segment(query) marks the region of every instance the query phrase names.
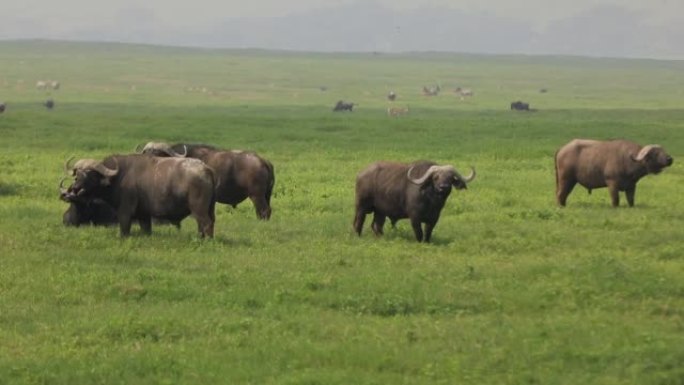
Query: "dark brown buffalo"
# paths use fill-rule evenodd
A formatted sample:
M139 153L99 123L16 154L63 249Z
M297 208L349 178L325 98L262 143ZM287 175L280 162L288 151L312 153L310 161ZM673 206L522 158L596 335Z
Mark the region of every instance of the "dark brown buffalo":
M350 102L345 102L341 100L339 100L336 104L333 109L333 111L337 112L344 111L348 111L353 112L353 107L357 104Z
M520 101L515 101L510 104L510 108L511 110L524 111L530 111L529 103L527 103Z
M103 160L83 159L76 162L72 167L68 167L74 177L74 183L65 191L63 199L70 201L103 201L115 209L122 237L129 235L132 220L138 221L144 233L149 234L153 217L173 223L177 223L190 214L197 220L199 235L213 237L215 217L214 178L213 171L202 162L196 159L174 158L164 158L142 155L114 155Z
M419 161L410 164L389 162L377 162L372 164L358 174L356 182L356 212L354 222L354 230L360 236L367 213L374 213L372 229L377 236L382 235L385 219L389 218L393 225L398 219L409 218L417 241L429 242L434 228L439 218L442 209L451 191L452 185L457 189L467 189L467 183L473 180L475 176L475 169L466 177L462 177L453 166L447 165L441 166L429 161ZM422 229L422 223L425 223L425 233Z
M0 102L0 113L3 113L4 112L6 108L6 104L4 102Z
M660 145L649 145L643 146L627 140L598 141L594 140L576 139L561 147L555 154L555 165L557 189L556 193L557 201L560 206L565 206L567 198L577 183L588 189L591 194L591 189L608 187L613 207L619 206L619 191L624 191L629 205L634 206L634 196L637 182L644 176L648 174L657 174L673 163L672 157L666 153Z
M235 207L247 198L253 202L257 218L266 220L270 218L272 211L270 201L275 181L274 169L271 163L254 152L238 150L222 150L213 146L198 144L185 144L181 143L170 146L166 143L150 142L143 147L142 152L151 155L195 158L201 160L215 171L216 179L216 202L227 204Z
M63 179L60 183L60 199L68 203L69 206L63 215L63 225L77 227L82 225L105 226L112 226L119 223L116 211L113 207L101 200L97 199L84 199L68 193L67 189L62 187ZM180 221L169 222L157 218L153 218L153 223L164 224L169 223L173 224L176 228L180 229Z

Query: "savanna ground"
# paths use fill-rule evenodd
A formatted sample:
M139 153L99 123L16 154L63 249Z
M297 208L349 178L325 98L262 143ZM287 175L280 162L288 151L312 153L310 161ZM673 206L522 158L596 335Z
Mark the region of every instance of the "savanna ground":
M215 384L684 384L684 204L681 191L684 179L684 63L638 60L427 54L385 55L359 54L299 54L252 51L217 51L101 44L0 42L0 98L9 105L0 119L0 384ZM180 232L168 226L154 226L152 236L143 236L135 225L132 237L121 240L117 228L65 228L60 220L67 205L57 199L64 161L71 156L100 158L113 153L127 153L148 140L204 142L228 148L253 149L273 162L277 173L271 221L257 221L250 201L235 208L217 205L216 239L200 241L192 218L186 219ZM361 239L352 233L354 178L359 169L378 159L409 161L423 158L454 165L465 173L472 164L479 174L467 191L455 191L448 200L431 244L416 244L406 219L378 239L366 228ZM632 139L640 143L662 143L675 159L673 167L639 182L635 208L611 209L607 190L574 190L565 209L555 207L553 152L572 137ZM410 107L410 115L388 119L385 95L391 89L400 95L394 105ZM62 89L48 93L34 89L36 80L59 79ZM338 98L360 103L353 113L331 113ZM508 110L509 102L519 99L540 111L519 114ZM457 86L472 88L476 96L460 101L451 91ZM420 95L420 88L439 83L443 93L431 98ZM53 112L40 106L50 96L57 102Z

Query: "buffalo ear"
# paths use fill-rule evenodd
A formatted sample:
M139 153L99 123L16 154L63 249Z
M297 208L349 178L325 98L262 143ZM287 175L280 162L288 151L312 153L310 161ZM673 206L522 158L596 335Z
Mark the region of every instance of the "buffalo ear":
M453 186L458 189L467 189L467 183L458 178L454 177L452 181Z

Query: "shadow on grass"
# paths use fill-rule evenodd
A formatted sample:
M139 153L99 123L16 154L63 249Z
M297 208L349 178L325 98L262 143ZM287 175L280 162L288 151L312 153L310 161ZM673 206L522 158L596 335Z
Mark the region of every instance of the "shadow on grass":
M7 196L18 195L20 191L21 187L21 185L1 183L0 181L0 196Z
M657 207L650 204L637 202L635 198L635 205L631 208L625 201L621 201L619 207L616 208L612 207L611 203L608 197L605 202L578 202L572 203L568 202L566 206L560 210L572 210L573 208L577 209L590 210L614 210L629 209L633 210L640 209L654 209Z
M376 236L370 228L363 230L361 237L359 237L352 231L350 234L353 238L368 238L375 241L382 242L405 242L408 244L422 244L436 246L447 246L452 243L458 241L456 234L452 237L448 234L440 235L437 227L433 232L431 239L429 243L418 243L411 227L407 228L403 228L398 224L396 228L389 226L385 226L384 233L382 236Z

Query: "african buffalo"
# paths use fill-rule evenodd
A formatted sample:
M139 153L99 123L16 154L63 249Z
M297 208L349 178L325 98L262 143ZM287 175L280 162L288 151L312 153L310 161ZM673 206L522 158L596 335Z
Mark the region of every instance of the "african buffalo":
M333 111L337 112L342 111L348 111L353 112L353 107L357 104L349 102L345 102L341 100L339 100L336 104L333 109Z
M190 215L196 219L200 236L213 237L215 217L214 209L215 203L214 190L215 180L213 171L201 161L195 159L175 158L163 158L137 154L135 155L113 155L101 161L90 159L81 159L72 166L65 165L74 177L74 181L64 194L64 199L72 202L80 200L89 201L102 201L113 207L116 213L122 236L129 236L132 219L138 221L144 233L149 234L153 217L175 223Z
M216 202L227 204L235 207L241 202L248 198L254 203L257 218L266 220L270 218L272 212L270 201L275 181L274 169L271 163L254 152L238 150L222 150L213 146L198 144L185 144L181 143L171 146L165 143L151 142L143 146L142 153L158 156L166 156L195 158L201 160L214 170L216 178Z
M52 99L47 99L43 104L48 110L52 110L54 108L55 104L54 100Z
M112 226L119 223L116 211L112 206L99 199L84 199L68 193L67 189L62 187L65 177L60 183L60 199L68 203L69 206L63 215L63 225L78 227L82 225L107 226ZM153 218L153 222L159 224L172 224L178 229L180 229L180 221L168 221L156 218Z
M619 191L624 191L630 207L634 205L634 196L637 182L644 176L648 174L657 174L673 163L673 159L660 145L650 145L642 146L631 141L623 140L599 141L595 140L575 139L562 147L555 153L556 193L557 202L561 206L565 206L567 198L577 183L588 189L589 193L596 188L608 187L613 207L619 206Z
M510 108L511 110L524 111L530 111L529 104L521 101L515 101L510 104Z
M440 86L438 84L437 86L431 87L429 87L423 86L422 92L424 96L437 96L441 90Z
M6 108L6 104L4 102L0 102L0 113L3 113L4 112Z
M374 213L372 229L377 236L382 235L385 219L389 217L393 225L398 219L409 218L417 241L429 242L434 228L438 220L442 209L451 191L452 184L456 189L467 189L467 183L475 179L475 171L473 167L470 176L462 177L454 167L450 165L441 166L429 161L418 161L410 164L389 162L377 162L372 164L358 174L356 182L356 210L354 222L354 230L360 236L367 213ZM425 223L425 233L422 229L421 223Z

